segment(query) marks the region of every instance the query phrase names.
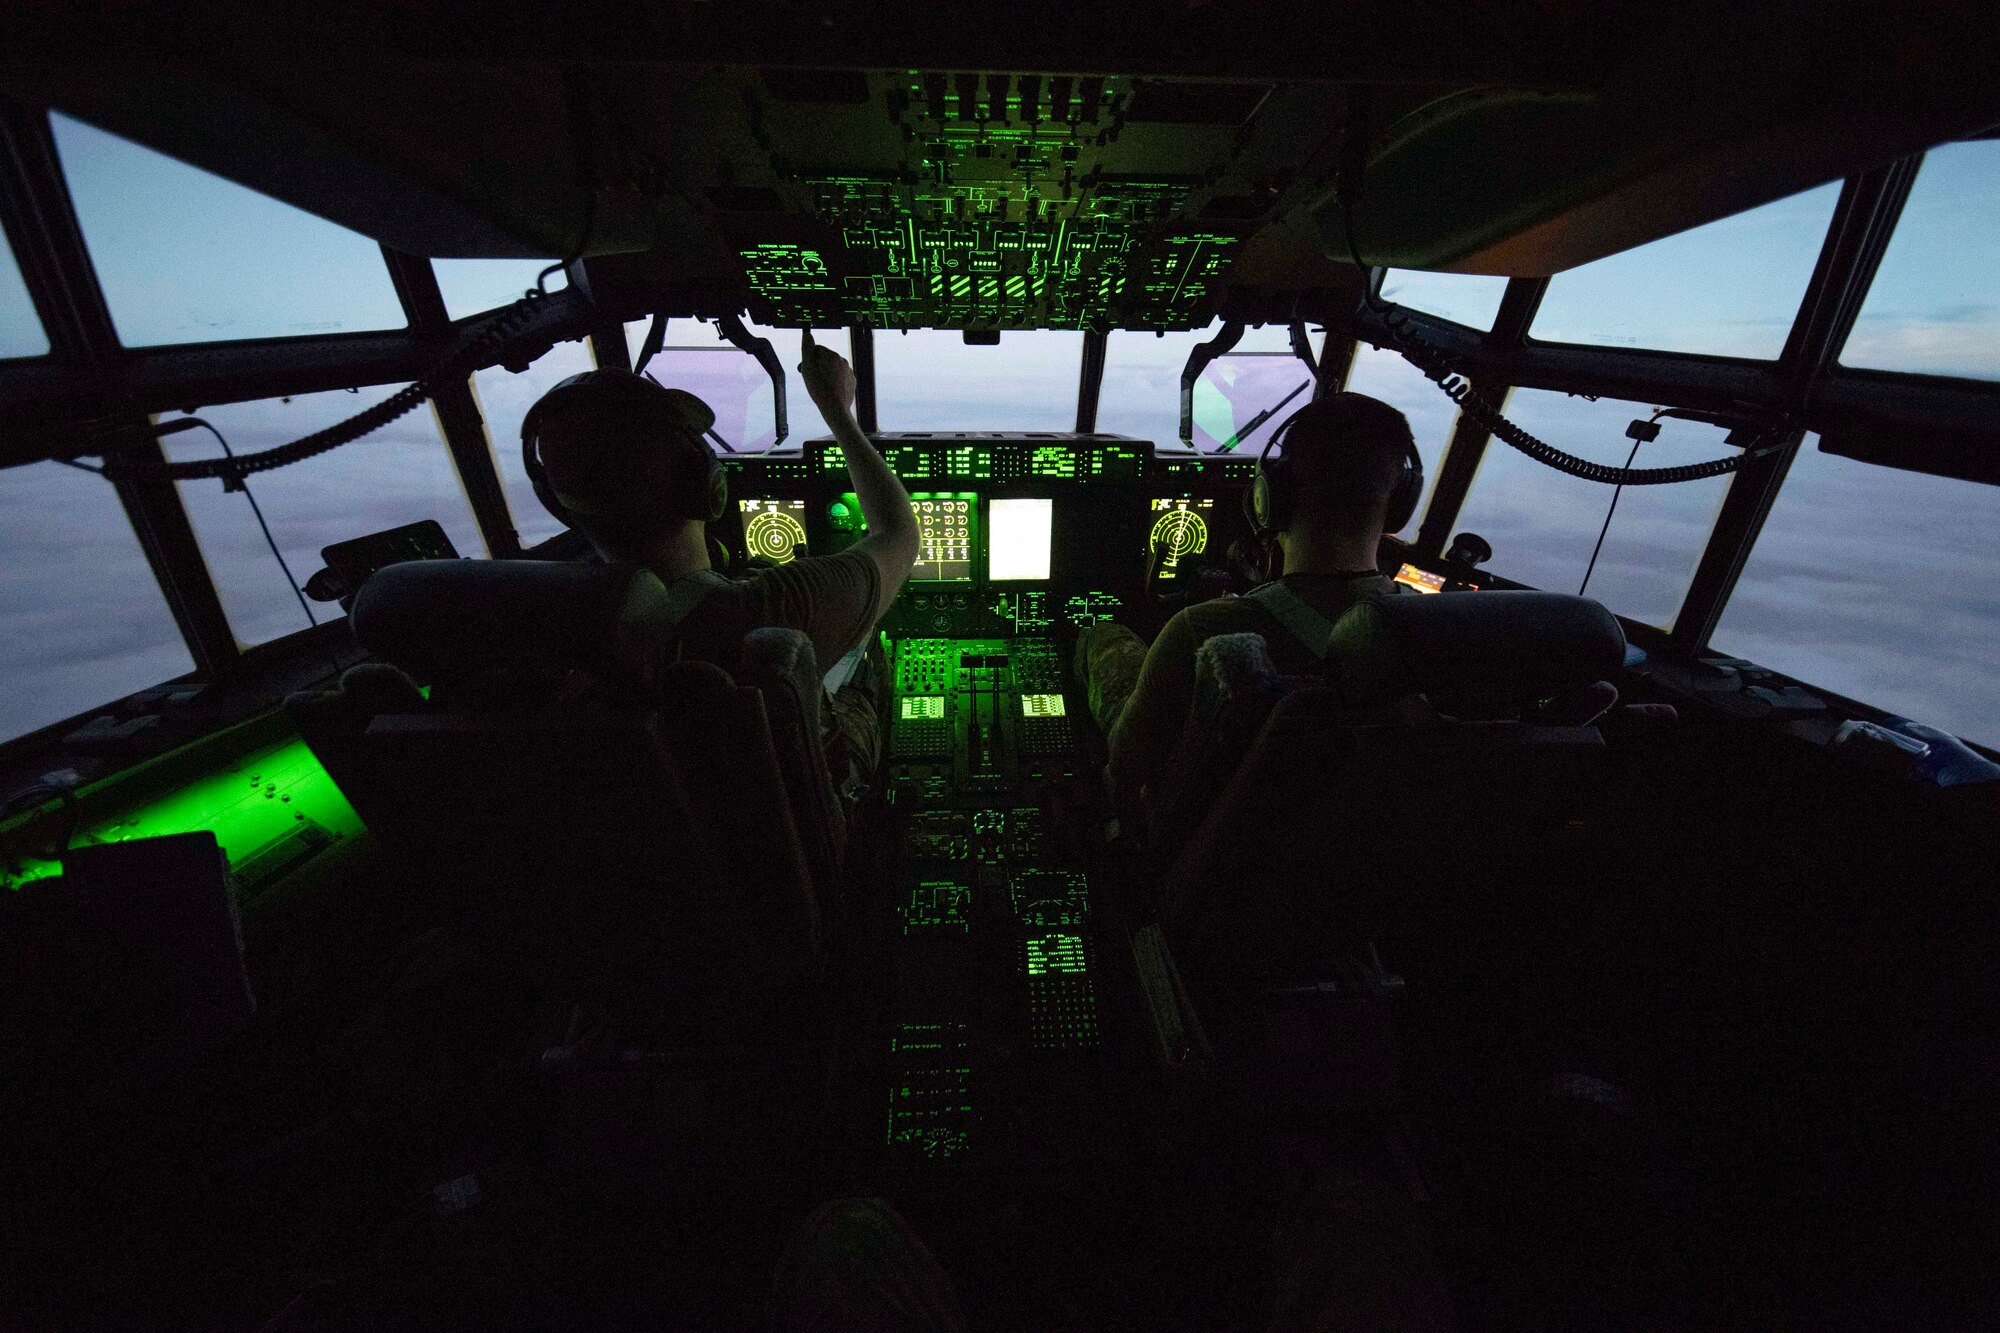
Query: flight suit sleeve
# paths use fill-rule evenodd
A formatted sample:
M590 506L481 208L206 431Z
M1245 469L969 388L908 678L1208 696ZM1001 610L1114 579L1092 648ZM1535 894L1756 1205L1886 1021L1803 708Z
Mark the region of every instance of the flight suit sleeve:
M1122 794L1136 795L1151 774L1170 759L1193 703L1197 649L1207 635L1196 625L1192 607L1172 617L1148 650L1134 690L1108 736L1109 766L1113 783Z
M872 613L880 586L880 575L875 561L861 552L842 552L834 555L801 559L747 581L756 603L752 612L757 623L799 629L811 639L822 671L830 669L840 658L860 644L873 627Z

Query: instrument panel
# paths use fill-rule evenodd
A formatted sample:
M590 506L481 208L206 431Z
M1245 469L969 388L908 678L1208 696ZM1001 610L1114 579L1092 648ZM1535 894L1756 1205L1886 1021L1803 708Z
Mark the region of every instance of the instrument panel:
M1207 558L1217 558L1247 529L1237 500L1255 473L1254 459L1154 455L1152 444L1123 437L1037 433L910 432L874 436L889 465L907 483L923 536L918 564L882 624L891 636L1039 636L1109 620L1153 619L1148 604L1167 584ZM728 458L734 522L723 521L728 543L751 564L781 565L804 554L837 552L866 529L837 444L825 438L807 441L798 454Z

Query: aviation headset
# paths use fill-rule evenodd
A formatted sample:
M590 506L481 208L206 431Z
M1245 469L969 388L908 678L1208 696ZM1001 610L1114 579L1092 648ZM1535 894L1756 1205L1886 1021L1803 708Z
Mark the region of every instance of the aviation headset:
M1245 515L1253 531L1261 535L1288 527L1297 503L1296 467L1284 453L1275 458L1271 455L1301 416L1316 409L1323 410L1343 394L1331 399L1309 404L1290 415L1273 433L1260 455L1252 488L1244 494ZM1424 485L1424 468L1412 437L1407 442L1401 469L1386 503L1384 532L1397 532L1414 516Z
M709 523L719 520L727 509L727 476L720 462L703 441L703 434L714 425L714 412L694 394L664 386L649 377L614 368L602 368L566 377L535 403L522 422L521 435L524 467L538 498L554 516L575 528L579 517L608 516L603 508L592 509L558 492L539 458L539 434L552 406L589 389L602 398L618 401L622 410L629 412L631 428L659 441L671 454L669 493L682 499L669 515Z

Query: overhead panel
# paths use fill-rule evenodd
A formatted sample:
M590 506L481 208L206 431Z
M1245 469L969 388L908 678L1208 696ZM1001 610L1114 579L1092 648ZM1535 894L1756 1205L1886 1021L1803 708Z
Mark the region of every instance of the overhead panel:
M1201 97L1175 96L1170 86L1125 78L915 70L820 78L743 72L742 99L762 161L735 164L711 193L743 268L752 318L777 326L860 324L887 329L927 327L1181 330L1204 325L1215 315L1237 250L1261 222L1276 185L1257 179L1247 126L1269 87L1235 84Z

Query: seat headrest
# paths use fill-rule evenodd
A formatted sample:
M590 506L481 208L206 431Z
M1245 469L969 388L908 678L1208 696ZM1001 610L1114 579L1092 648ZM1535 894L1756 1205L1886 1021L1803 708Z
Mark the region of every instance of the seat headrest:
M631 567L530 560L439 560L407 562L386 567L368 580L355 597L350 622L361 646L426 683L451 681L495 670L582 670L602 680L642 683L652 679L663 644L671 642L665 586L652 572Z
M1392 597L1359 602L1335 623L1329 661L1335 665L1345 701L1354 706L1375 706L1421 692L1442 712L1469 720L1508 716L1542 700L1561 697L1601 681L1615 681L1622 670L1626 641L1616 618L1599 603L1582 597L1530 591L1480 591Z

